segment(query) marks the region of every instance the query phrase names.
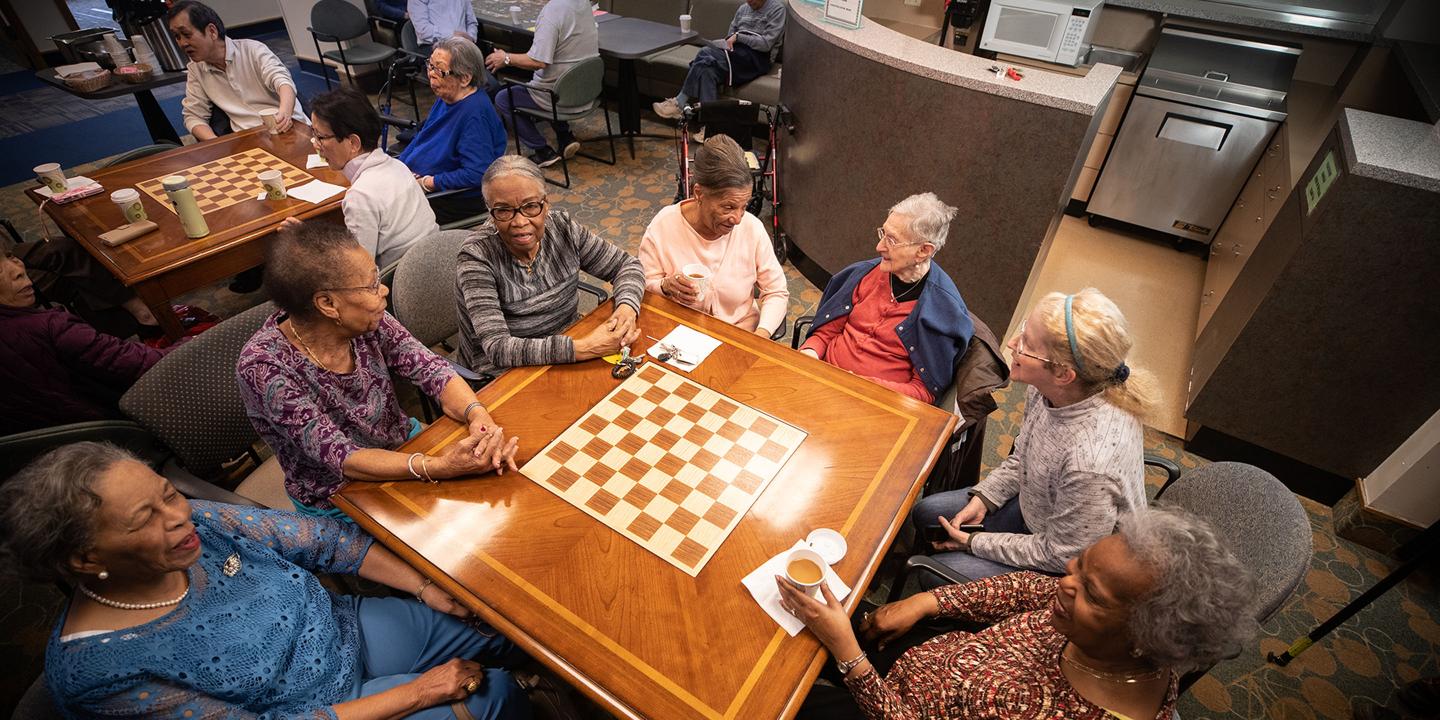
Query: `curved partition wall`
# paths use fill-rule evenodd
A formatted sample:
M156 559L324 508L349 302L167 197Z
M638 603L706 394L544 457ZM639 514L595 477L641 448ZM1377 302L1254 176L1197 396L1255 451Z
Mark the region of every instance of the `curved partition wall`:
M960 210L938 262L953 276L972 311L1002 333L1024 290L1037 256L1055 229L1120 70L1101 64L1082 78L1028 69L1023 80L998 79L987 69L997 63L912 39L868 20L857 31L823 22L820 7L798 0L789 1L781 99L793 114L795 131L781 139L782 224L799 256L795 262L820 287L848 263L874 256L875 232L891 205L910 194L931 190Z

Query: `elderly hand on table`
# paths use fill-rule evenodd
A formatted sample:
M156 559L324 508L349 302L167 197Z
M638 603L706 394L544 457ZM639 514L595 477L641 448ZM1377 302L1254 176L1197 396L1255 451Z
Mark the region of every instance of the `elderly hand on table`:
M850 660L861 653L858 641L852 628L848 615L830 590L827 583L820 583L823 602L812 597L784 577L775 576L779 590L781 607L801 621L830 652L838 660Z
M485 407L477 402L470 405L466 411L466 421L470 439L475 439L476 443L473 453L477 461L490 466L499 474L503 475L507 467L512 470L518 470L513 456L518 448L518 437L505 438L504 432Z

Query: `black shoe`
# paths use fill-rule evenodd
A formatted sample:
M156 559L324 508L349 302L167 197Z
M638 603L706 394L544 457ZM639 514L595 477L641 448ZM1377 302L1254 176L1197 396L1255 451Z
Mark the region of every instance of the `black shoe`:
M547 145L535 151L531 156L531 160L538 166L542 168L548 167L560 161L561 156Z
M241 272L235 276L229 286L230 291L237 294L246 294L259 290L263 281L263 266Z

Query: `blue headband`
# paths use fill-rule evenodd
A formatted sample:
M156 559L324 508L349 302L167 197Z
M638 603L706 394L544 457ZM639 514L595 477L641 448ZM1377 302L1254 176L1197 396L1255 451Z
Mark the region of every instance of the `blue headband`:
M1067 295L1065 298L1065 321L1070 350L1075 361L1077 370L1083 372L1084 368L1078 346L1073 324L1072 311L1073 295Z

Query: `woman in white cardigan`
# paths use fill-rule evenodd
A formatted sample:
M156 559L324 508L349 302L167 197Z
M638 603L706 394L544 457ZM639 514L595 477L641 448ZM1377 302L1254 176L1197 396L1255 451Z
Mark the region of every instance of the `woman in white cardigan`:
M399 259L411 245L439 231L435 215L414 176L406 165L377 147L382 127L380 118L365 96L353 88L340 88L317 96L311 103L312 142L317 152L332 170L341 170L351 184L341 202L346 227L362 246L376 258L377 265L383 268ZM291 217L286 224L299 222Z

